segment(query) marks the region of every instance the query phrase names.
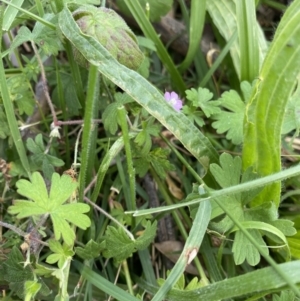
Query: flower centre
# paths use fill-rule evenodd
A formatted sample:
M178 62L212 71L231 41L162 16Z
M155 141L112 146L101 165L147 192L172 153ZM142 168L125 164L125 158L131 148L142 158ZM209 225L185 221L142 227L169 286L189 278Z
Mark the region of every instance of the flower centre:
M171 98L169 102L170 102L171 105L176 105L177 101L175 98Z

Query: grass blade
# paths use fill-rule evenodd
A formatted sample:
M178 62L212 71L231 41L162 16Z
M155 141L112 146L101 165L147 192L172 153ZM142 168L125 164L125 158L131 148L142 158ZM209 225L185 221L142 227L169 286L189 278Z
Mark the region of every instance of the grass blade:
M13 141L17 151L22 164L29 178L31 177L29 162L27 157L25 148L23 144L21 136L18 128L18 124L15 116L13 104L11 100L7 85L3 63L3 60L0 60L0 89L4 107L6 114L7 119ZM0 2L0 32L2 37L2 29L4 8L4 4Z
M91 157L94 158L94 157L91 153L95 148L92 151L91 146L92 142L95 138L94 136L96 132L97 126L93 122L93 120L96 116L96 112L98 112L96 103L99 101L99 85L100 87L99 74L97 68L92 65L90 66L89 75L86 102L84 119L84 123L82 139L82 146L81 163L79 179L80 185L79 192L80 200L83 199L88 167Z
M212 19L214 24L217 28L226 41L227 43L237 29L237 21L235 4L235 0L211 0L207 2L207 9ZM266 40L262 31L257 22L255 22L257 29L259 49L259 64L261 65L263 61L266 52L268 48ZM240 70L241 70L240 51L239 42L240 41L236 40L232 47L230 51L236 72L239 78L241 77Z
M189 47L187 55L182 63L179 67L179 72L183 72L189 67L193 60L196 54L200 49L199 47L202 35L204 25L205 21L206 5L206 0L192 0L191 5L190 13L191 17L190 16L189 35Z
M210 220L211 206L209 201L201 203L197 211L197 213L188 237L186 241L185 246L178 260L164 283L153 297L152 301L162 301L168 292L174 285L178 280L183 273L187 264L196 256L200 247L203 238L206 232L207 227ZM204 280L202 277L202 281ZM195 256L192 258L190 257Z
M227 279L196 290L187 291L173 290L167 296L170 301L188 300L193 301L199 300L212 301L223 300L229 298L246 296L247 294L263 292L267 293L273 291L281 291L286 288L286 283L281 277L274 273L274 268L268 267L239 276ZM289 274L294 284L300 284L300 275L299 271L300 267L300 261L288 262L290 263L279 264L278 266L284 273Z
M18 12L18 9L11 6L8 6L5 11L4 14L3 24L2 27L4 31L8 31ZM21 7L24 1L25 0L12 0L11 3L18 7Z
M112 283L100 275L96 273L90 268L87 266L83 265L79 262L75 260L74 264L84 278L91 283L96 287L104 292L108 295L113 297L117 300L128 301L138 301L141 299L136 298Z
M259 70L259 48L257 36L257 26L253 26L253 24L256 24L256 9L254 0L247 0L243 1L236 1L236 11L238 32L239 36L240 56L240 63L241 69L240 73L241 81L246 81L251 82L257 77Z

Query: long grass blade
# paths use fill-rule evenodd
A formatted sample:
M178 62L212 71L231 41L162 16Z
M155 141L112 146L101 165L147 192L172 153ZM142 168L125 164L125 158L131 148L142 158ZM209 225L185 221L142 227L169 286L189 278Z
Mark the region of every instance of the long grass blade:
M240 73L241 81L245 81L252 82L258 76L259 68L259 46L257 36L257 26L255 26L256 22L256 9L254 0L246 0L244 1L236 1L236 8L237 24L239 36L240 56L240 63L241 69Z
M6 115L8 124L10 129L12 138L22 164L29 178L31 175L29 163L19 130L17 121L15 116L13 104L10 98L6 80L4 67L3 64L3 60L0 60L0 84L1 94ZM0 35L2 38L2 26L3 22L4 4L0 2ZM0 48L1 50L1 45Z
M203 238L206 232L207 227L210 220L211 206L209 201L201 203L197 211L197 213L188 237L186 241L185 246L178 260L164 283L153 297L152 301L162 301L168 292L174 285L178 280L183 273L187 264L189 264L196 255L199 249Z
M192 62L197 52L197 51L201 51L199 47L202 35L204 25L205 21L206 7L206 0L192 0L191 5L190 13L189 36L189 45L188 52L183 62L179 67L179 71L182 72L188 68Z

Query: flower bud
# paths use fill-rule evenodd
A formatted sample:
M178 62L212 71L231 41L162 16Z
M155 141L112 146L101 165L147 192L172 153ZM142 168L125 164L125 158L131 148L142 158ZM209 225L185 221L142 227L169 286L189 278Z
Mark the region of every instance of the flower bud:
M143 54L139 48L134 34L121 17L113 10L101 7L100 9L93 6L83 6L73 12L74 19L84 34L92 36L107 49L114 58L120 63L133 70L137 70L141 64L144 58ZM86 67L88 64L81 54L75 51L74 54L76 60L77 58L78 63Z

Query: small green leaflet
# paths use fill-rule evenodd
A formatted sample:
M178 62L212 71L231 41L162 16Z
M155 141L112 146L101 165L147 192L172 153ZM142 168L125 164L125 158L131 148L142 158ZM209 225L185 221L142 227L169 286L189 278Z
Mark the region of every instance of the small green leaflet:
M198 90L197 90L193 88L185 92L187 97L187 99L191 101L194 107L200 107L205 115L208 119L211 115L220 113L221 109L220 111L219 105L222 103L218 100L219 101L211 101L213 95L208 89L204 88L198 88Z
M64 265L67 260L71 260L71 259L74 254L74 253L70 247L64 244L62 246L58 241L52 240L51 240L47 243L49 243L49 247L50 249L53 253L48 256L46 260L47 263L51 264L58 263L58 267L61 269Z
M212 101L213 94L209 90L205 88L198 88L198 90L193 88L185 91L186 97L191 103L190 105L185 105L183 108L183 112L188 118L192 120L201 128L205 123L203 119L204 114L208 119L211 115L220 113L222 111L219 107L221 103L220 101ZM198 110L201 108L202 112Z
M16 214L19 219L36 215L49 214L53 224L55 239L58 240L62 237L67 245L71 245L75 239L75 234L69 223L71 223L84 230L90 226L91 222L88 216L84 214L90 210L89 205L81 203L65 203L74 193L78 184L72 180L71 176L64 175L60 177L60 175L56 173L52 174L51 186L49 195L43 177L36 171L32 176L32 182L25 180L20 180L15 184L18 188L18 193L28 198L30 200L16 200L14 204L8 208L9 214Z
M102 245L92 240L90 240L83 248L81 247L76 247L75 250L77 255L86 260L94 259L95 258L99 256L102 249Z
M141 156L145 155L145 156L150 152L152 145L152 137L158 137L161 130L161 126L155 123L154 124L155 120L154 118L150 118L147 122L143 121L141 125L142 125L142 131L140 131L137 135L134 140L134 142L138 144L139 147L141 147L140 154L141 152Z
M32 94L30 84L28 80L24 74L23 73L21 74L13 75L7 80L7 84L9 89L10 96L15 105L18 109L18 113L21 115L25 114L29 116L33 114L35 103L34 97Z
M175 166L171 164L168 159L167 159L170 152L168 149L159 148L155 148L145 155L143 155L141 151L140 151L138 156L135 158L134 163L136 171L137 174L141 177L142 177L146 174L150 167L150 163L154 169L161 179L165 179L167 172L175 170Z
M29 151L33 153L30 157L31 166L34 167L33 166L37 169L41 169L46 178L50 180L52 175L54 171L54 167L59 167L64 165L64 161L60 159L45 152L46 147L45 146L43 140L42 134L38 134L35 138L35 140L31 139L33 138L28 138L26 142L26 146Z
M50 29L46 25L39 23L41 22L36 22L32 32L27 27L23 26L19 29L18 34L13 41L10 48L5 54L12 51L17 47L27 41L32 41L36 44L43 50L46 55L57 55L58 51L62 49L61 41L57 37L57 31ZM57 17L53 14L45 14L43 17L45 20L55 24L57 21Z
M113 135L117 132L118 126L118 116L117 112L119 107L126 104L134 101L128 94L124 93L117 93L114 95L115 101L115 102L110 103L112 104L107 105L102 115L102 119L104 124L104 128L108 131Z

